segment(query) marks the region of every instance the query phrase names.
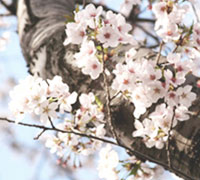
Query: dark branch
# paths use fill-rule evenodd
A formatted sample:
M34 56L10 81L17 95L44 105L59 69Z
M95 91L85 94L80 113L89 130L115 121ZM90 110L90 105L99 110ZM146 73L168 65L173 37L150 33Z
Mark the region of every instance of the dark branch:
M73 131L68 131L59 129L54 126L55 127L49 127L41 125L36 124L32 124L20 122L16 123L16 121L12 120L11 120L7 118L0 117L0 121L4 121L27 127L37 128L38 129L42 129L42 132L35 138L33 139L37 139L46 131L54 131L64 133L69 133L77 135L84 137L85 137L101 141L107 143L111 144L125 148L124 146L119 145L116 143L112 141L105 139L90 135L84 134L85 133L80 133Z
M0 14L0 17L7 17L13 15L11 13L8 13L4 14Z
M41 135L47 130L43 129L41 132L41 133L38 134L34 139L35 140L37 140L41 137L39 136L43 136Z
M11 4L7 4L4 0L0 0L0 2L12 15L16 15L17 9L17 0L12 0L12 3Z
M156 41L157 44L155 44L156 48L160 43L160 42L157 36L154 35L148 31L142 26L138 24L135 24L135 26L139 28L145 33ZM147 48L148 48L148 47L147 46Z

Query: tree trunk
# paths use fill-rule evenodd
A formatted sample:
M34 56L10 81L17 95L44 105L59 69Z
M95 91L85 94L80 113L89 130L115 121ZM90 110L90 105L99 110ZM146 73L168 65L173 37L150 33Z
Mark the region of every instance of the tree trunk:
M22 51L27 62L30 73L34 74L36 73L44 79L49 78L50 80L53 76L58 75L62 76L64 82L66 82L70 87L71 91L75 90L78 92L85 92L94 91L102 100L105 96L105 93L103 89L103 82L102 77L95 81L82 74L79 69L73 66L73 54L79 49L74 45L70 45L64 48L63 44L65 37L65 24L66 20L65 15L72 15L75 5L74 0L19 0L18 11L18 29ZM128 153L136 155L139 159L151 161L161 165L172 172L185 179L200 179L200 122L198 114L200 103L199 98L200 92L196 84L196 79L192 76L187 76L187 83L191 84L198 95L198 99L191 108L191 110L196 112L196 115L192 116L190 120L178 124L175 129L170 142L170 153L171 165L169 165L166 147L160 150L154 148L147 148L140 138L133 138L132 133L134 129L134 119L132 114L134 109L133 105L121 99L113 104L112 113L113 117L112 122L118 137L117 141L130 149ZM147 50L145 55L141 53L148 58L149 54L154 54L151 50ZM143 117L148 115L155 107L154 104ZM124 46L120 51L125 51L128 47Z

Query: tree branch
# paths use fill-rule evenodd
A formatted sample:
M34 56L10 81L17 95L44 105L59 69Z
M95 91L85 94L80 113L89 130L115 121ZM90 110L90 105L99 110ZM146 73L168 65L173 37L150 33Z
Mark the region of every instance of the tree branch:
M160 43L160 42L157 36L154 35L148 31L142 26L136 23L135 26L139 28L145 33L152 38L158 43L152 46L153 47L157 47ZM149 48L148 46L147 48Z
M160 44L159 50L156 60L156 64L158 64L160 59L161 55L162 48L164 44L163 40Z
M125 148L125 147L118 144L112 141L105 139L90 135L88 135L86 134L73 131L68 131L56 128L55 126L51 127L44 126L42 125L34 124L24 123L22 122L16 123L16 121L8 119L9 118L0 117L0 121L5 121L9 123L13 123L19 125L27 127L37 128L38 129L42 129L42 132L35 138L33 139L37 139L46 131L54 131L64 133L69 133L77 135L84 137L90 138L93 139L107 143L118 146Z
M168 132L168 141L166 146L167 154L168 162L168 166L172 169L173 169L171 161L170 150L171 136L171 132L173 128L173 125L175 117L175 112L176 108L174 106L173 110L173 114L171 122L169 131Z
M37 140L41 137L39 136L43 136L41 135L47 130L43 129L41 132L41 133L38 134L34 139L35 140Z
M8 5L4 0L0 0L0 2L12 15L16 15L17 7L17 0L12 0L12 3Z
M0 17L7 17L13 15L11 13L8 13L4 14L0 14Z
M106 95L106 106L107 112L108 118L107 116L108 121L107 121L112 134L115 140L117 140L117 137L113 126L112 123L111 106L110 108L111 104L110 106L111 101L109 87L107 75L106 76L105 70L106 66L105 68L105 58L104 49L102 45L102 53L103 69L103 76L105 89Z
M38 136L38 138L46 131L52 131L64 133L69 133L93 139L107 143L124 148L130 153L132 153L141 158L146 160L147 159L162 166L166 169L172 169L169 166L164 163L160 161L155 160L155 159L140 152L130 148L124 145L121 145L109 140L105 139L90 135L85 134L72 131L68 131L56 128L57 127L49 127L41 125L35 124L24 123L22 122L16 123L16 121L8 119L9 118L0 117L0 121L6 121L6 122L15 124L27 127L37 128L38 129L42 129L42 132L35 138L33 139L37 139ZM176 169L173 169L173 171L186 177L189 179L193 179L192 177Z

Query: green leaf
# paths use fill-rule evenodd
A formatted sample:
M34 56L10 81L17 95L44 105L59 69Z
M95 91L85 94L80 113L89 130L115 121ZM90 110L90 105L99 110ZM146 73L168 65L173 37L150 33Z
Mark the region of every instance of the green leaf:
M79 5L77 4L75 11L77 14L80 10Z
M64 16L66 19L65 24L66 22L66 24L71 22L75 22L74 17L73 15L64 15Z
M95 99L96 103L101 110L103 108L103 104L97 96L95 96Z
M128 174L131 175L137 175L137 172L140 168L140 164L134 164L134 166L130 173Z

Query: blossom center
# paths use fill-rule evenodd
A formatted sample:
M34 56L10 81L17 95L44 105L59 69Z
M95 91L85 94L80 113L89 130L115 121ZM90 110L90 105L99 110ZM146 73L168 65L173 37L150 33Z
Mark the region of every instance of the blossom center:
M128 85L129 84L129 80L125 79L124 78L123 84Z
M110 39L111 35L111 34L107 32L107 33L104 34L104 36L106 39Z
M80 34L81 37L84 37L85 36L85 32L83 31L81 31Z
M170 29L167 33L168 36L172 36L173 34L173 33Z
M155 88L154 91L156 94L160 94L160 89L159 88Z
M92 69L97 69L97 65L95 64L93 64L92 67Z
M153 80L157 79L156 78L156 76L154 75L150 75L150 79Z

